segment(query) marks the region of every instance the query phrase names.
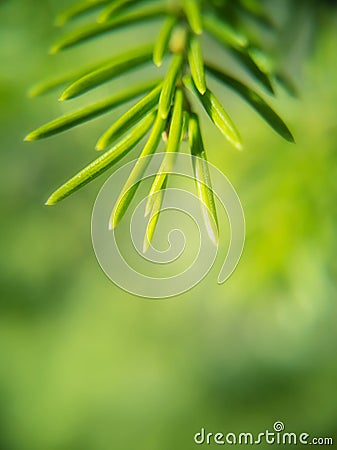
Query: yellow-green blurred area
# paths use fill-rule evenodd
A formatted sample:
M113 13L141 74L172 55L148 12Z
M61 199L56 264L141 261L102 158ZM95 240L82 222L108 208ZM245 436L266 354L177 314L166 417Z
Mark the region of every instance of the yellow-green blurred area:
M337 94L337 29L333 10L321 18L314 41L295 53L287 70L294 75L301 97L294 100L278 87L278 101L266 97L292 128L297 143L293 145L282 140L244 102L216 83L210 82L240 129L246 146L242 153L233 151L204 115L202 123L208 157L233 182L245 210L247 230L245 249L237 270L223 286L216 283L219 260L207 278L191 291L176 298L157 301L137 298L125 293L108 280L97 263L91 244L90 227L92 205L108 173L55 207L43 206L48 194L95 157L93 148L98 136L126 107L57 137L34 143L22 143L25 134L44 122L151 73L150 66L65 105L57 102L58 92L36 99L28 99L25 92L37 81L128 47L140 41L136 31L125 30L52 57L47 55L48 47L63 32L52 27L55 14L68 2L36 0L3 0L0 4L1 253L0 354L0 450L182 450L196 448L192 437L203 427L210 432L262 432L281 419L287 430L337 438L336 278L337 228L337 137L336 116ZM159 24L138 27L144 41L153 39ZM221 63L221 49L206 39L203 48ZM139 147L129 158L136 157Z

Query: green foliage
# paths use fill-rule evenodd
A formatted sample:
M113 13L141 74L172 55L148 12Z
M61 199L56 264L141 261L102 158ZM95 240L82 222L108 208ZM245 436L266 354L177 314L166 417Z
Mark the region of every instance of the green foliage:
M242 148L242 143L241 138L234 124L229 116L219 101L213 93L208 89L206 91L204 95L201 95L190 76L185 76L183 80L184 84L190 91L193 94L199 99L208 115L212 121L218 128L229 142L240 151Z
M227 74L223 71L218 69L214 66L206 63L206 69L219 80L226 84L234 90L252 106L265 120L271 127L285 139L294 143L294 139L289 129L282 119L279 117L260 95L243 83Z
M153 60L157 67L161 67L165 53L167 51L172 32L177 22L177 18L174 16L168 16L165 20L162 27L161 31L156 41L153 53Z
M165 177L163 184L159 191L155 194L152 194L151 208L150 211L146 211L146 215L151 214L146 231L143 247L144 254L148 249L152 240L158 220L164 196L164 190L166 189L167 181L167 177Z
M122 192L117 200L110 219L110 228L114 229L118 224L124 215L134 196L138 187L136 180L143 175L147 167L149 161L145 157L154 153L159 143L166 124L166 122L158 112L157 117L149 137L140 155L140 156L123 188Z
M165 14L165 9L163 5L155 5L142 10L124 14L117 18L103 23L95 23L83 26L78 29L67 34L53 45L50 51L51 55L60 51L74 46L111 31L115 31L121 28L130 26L135 23L139 23L151 19L156 18Z
M190 26L192 30L195 34L199 35L202 33L203 27L202 25L201 10L200 0L184 0L183 3L183 9Z
M189 126L188 130L190 146L192 155L198 157L193 159L193 166L197 191L202 207L202 211L208 232L211 239L215 244L217 242L218 234L218 223L214 197L211 187L211 183L206 154L204 148L198 116L195 114L191 114L189 118Z
M48 205L53 205L81 187L86 184L91 180L95 178L118 161L141 140L150 128L154 120L154 114L150 113L144 118L127 134L114 146L100 157L96 159L68 181L50 196L46 203Z
M159 112L161 116L166 120L170 111L175 89L177 84L178 78L181 73L183 61L183 55L179 53L173 56L171 64L166 77L165 78L162 90L159 101Z
M151 187L146 207L145 214L148 215L152 208L155 201L156 195L163 187L166 182L168 174L173 170L175 153L178 151L182 136L183 120L183 94L181 89L178 89L175 95L172 119L170 126L169 134L165 156Z
M58 15L55 21L55 25L60 26L64 25L71 20L80 16L88 12L105 4L109 4L109 0L89 0L85 1L81 1L71 6Z
M140 157L150 155L156 151L164 131L167 138L166 155L151 188L145 214L150 217L144 243L144 251L148 248L154 233L169 174L173 168L175 154L179 149L182 140L188 137L191 153L202 159L194 165L197 192L201 202L203 215L211 240L217 242L218 226L214 198L211 192L206 153L201 135L199 119L193 109L193 101L198 100L211 120L229 142L237 149L242 149L242 140L229 114L208 86L207 74L211 75L245 99L275 131L288 141L293 141L293 136L284 122L255 90L213 64L204 60L202 49L202 34L208 34L232 54L249 75L273 96L275 82L282 83L289 91L293 91L291 82L282 74L275 71L273 61L245 28L245 17L252 19L259 25L274 30L274 24L259 1L236 0L231 2L219 1L184 0L178 1L86 0L72 6L58 16L56 22L60 27L89 12L96 12L96 21L74 29L59 39L50 50L53 54L110 32L151 20L162 20L161 31L153 44L134 48L119 55L35 86L29 93L33 96L40 95L61 86L66 86L60 99L65 100L80 96L106 82L148 63L152 60L157 67L161 66L165 57L171 58L164 80L154 79L127 89L99 102L58 118L29 133L25 140L41 139L64 131L109 111L128 100L145 95L103 133L96 145L97 150L108 150L59 188L46 203L50 205L56 203L111 167L128 152L150 131L139 159L135 165L115 205L110 222L110 228L115 228L122 218L138 188L137 177L145 171L148 160Z
M85 122L95 118L124 103L146 92L159 82L159 80L152 81L141 83L136 86L127 89L101 101L72 113L64 115L40 127L26 136L25 140L27 141L36 140L54 135L67 130Z
M124 54L119 57L113 59L112 63L105 64L75 81L62 93L60 100L68 100L83 94L92 89L110 80L119 75L123 74L132 69L150 60L153 52L152 47L145 46Z
M189 40L188 55L188 59L193 79L196 86L201 95L204 95L207 89L204 68L203 59L201 49L200 40L196 36L192 34Z
M162 88L162 84L161 83L153 89L150 93L143 98L137 103L128 111L123 115L107 130L104 133L99 139L96 145L96 150L103 150L107 148L114 141L125 133L125 131L129 129L133 126L149 111L155 108Z

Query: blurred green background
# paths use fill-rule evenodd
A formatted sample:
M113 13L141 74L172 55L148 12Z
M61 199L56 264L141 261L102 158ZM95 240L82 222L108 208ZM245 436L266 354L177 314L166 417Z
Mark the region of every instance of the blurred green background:
M229 96L229 109L241 128L246 150L241 155L228 148L206 118L203 124L209 159L227 175L239 193L246 214L247 236L243 257L233 276L222 287L216 284L218 262L209 276L195 289L174 299L157 301L136 298L118 289L105 277L96 260L91 246L90 223L92 206L103 180L98 180L56 207L44 207L43 203L53 189L93 158L93 146L98 135L119 111L62 136L32 144L22 143L23 135L40 124L74 107L58 104L54 94L34 100L26 98L26 91L35 81L61 71L70 63L93 60L109 48L118 53L122 41L131 47L137 37L127 31L104 38L105 46L94 42L57 57L47 57L47 49L60 32L52 26L54 14L67 2L35 0L7 0L0 3L0 56L1 204L0 401L0 450L166 450L195 448L193 437L202 427L211 432L258 432L270 429L276 420L283 420L287 430L337 438L337 397L336 318L337 240L336 236L337 150L336 106L337 102L336 18L328 14L320 25L314 46L296 53L289 71L294 73L300 90L300 100L290 99L281 89L275 107L286 118L296 137L296 146L285 143L244 103ZM221 99L226 102L227 92L214 84ZM91 96L104 95L112 86L108 84Z

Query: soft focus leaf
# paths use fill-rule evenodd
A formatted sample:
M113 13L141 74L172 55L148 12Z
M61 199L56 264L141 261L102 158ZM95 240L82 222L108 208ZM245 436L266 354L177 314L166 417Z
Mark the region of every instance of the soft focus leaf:
M28 95L31 97L35 97L44 94L48 93L53 90L68 83L80 78L97 69L107 64L111 63L111 57L110 57L84 67L78 70L65 74L53 79L44 81L38 83L29 90Z
M110 80L115 77L151 60L153 48L152 46L144 46L124 53L116 57L112 58L112 62L104 65L85 75L68 86L61 95L60 100L67 100L83 94L92 89Z
M117 139L129 129L136 123L146 114L155 107L158 101L162 85L161 84L157 86L148 94L138 102L129 110L118 119L99 139L96 146L96 150L103 150L108 147L111 143Z
M197 34L201 34L203 30L202 24L201 13L200 1L198 0L184 0L183 5L184 11L193 32Z
M80 109L80 110L64 115L42 126L28 134L25 140L30 141L45 138L60 133L99 116L120 105L146 92L155 86L160 81L158 80L145 82L134 87L129 88L110 97L94 104Z
M64 36L54 44L50 51L51 55L57 52L81 43L111 31L137 23L141 23L141 22L156 18L164 14L166 10L165 5L157 5L157 4L144 9L124 14L104 23L97 23L86 25Z
M152 209L151 214L146 230L143 247L143 253L146 253L152 241L153 236L157 225L164 196L167 183L167 177L164 182L161 190L156 194Z
M182 129L181 136L180 140L182 141L186 138L188 134L189 120L189 113L186 111L184 111L183 114L183 118Z
M36 97L48 93L61 86L71 81L75 78L81 77L89 71L93 69L92 67L87 71L83 71L72 74L63 75L58 78L50 80L43 81L38 83L28 90L28 97Z
M109 228L114 229L122 219L136 192L139 185L138 181L144 173L150 161L149 158L145 158L153 153L154 153L158 146L167 121L157 112L157 117L149 137L144 147L144 148L136 162L134 167L123 188L117 200L111 215L109 223Z
M203 21L205 29L217 39L221 43L225 45L229 45L235 47L248 47L248 41L247 37L242 34L231 26L229 23L219 19L214 15L209 13L204 15Z
M155 44L153 54L153 60L157 67L161 67L163 58L167 50L172 32L177 22L177 18L173 16L168 16L165 20L163 24L162 28L158 37Z
M172 171L175 159L175 155L178 150L180 145L183 125L183 110L184 96L182 90L178 89L176 93L175 98L172 117L166 150L165 156L151 187L148 200L147 202L145 214L148 215L152 208L155 197L153 194L161 190L168 173Z
M182 54L175 54L172 59L170 67L165 78L159 102L159 112L163 118L167 118L169 114L171 107L172 99L176 88L176 84L181 71L182 66L183 58Z
M199 92L203 95L206 91L207 87L206 88L206 83L203 60L199 38L194 35L191 35L189 41L188 54L188 58L192 76L195 84Z
M82 1L71 6L64 10L59 14L57 16L55 22L55 26L62 26L71 20L86 13L90 12L95 9L103 5L107 4L111 0L89 0L85 1Z
M245 12L253 19L259 23L271 29L275 29L275 23L267 12L265 7L260 1L244 0L240 0L237 4L241 9L241 10Z
M295 98L297 98L299 94L298 95L298 90L292 79L286 74L283 72L277 72L275 76L276 81L280 84L280 85L287 93L289 95Z
M203 96L197 90L191 77L186 75L183 80L186 87L199 99L207 113L212 121L218 128L230 143L236 148L240 150L242 149L242 143L241 138L234 124L229 116L213 93L208 89Z
M270 75L274 72L274 66L275 62L274 62L273 58L260 48L255 46L250 45L247 49L248 54L255 63L260 69L263 72Z
M274 94L274 90L270 75L263 70L257 63L249 52L249 48L244 50L240 49L231 48L231 50L234 55L244 67L255 79L261 83L270 94Z
M214 197L212 189L210 175L205 151L202 139L199 121L197 115L193 113L190 115L189 122L189 139L191 154L197 158L192 158L198 196L201 202L201 208L207 231L212 241L217 245L218 239L218 223Z
M153 122L155 115L152 113L147 116L122 139L112 148L87 166L53 193L46 202L47 205L53 205L74 192L101 174L118 161L138 143L149 130Z
M229 49L250 74L262 84L272 95L274 92L273 86L270 78L264 67L262 67L258 64L260 60L256 61L257 53L257 49L253 48L249 48L247 39L231 27L225 22L220 20L212 15L206 15L204 19L204 24L207 31L217 40L222 44L229 47ZM260 58L263 53L260 50Z
M262 97L253 90L241 82L232 77L221 70L207 63L206 67L215 77L229 86L242 96L264 119L273 129L285 139L294 143L294 139L289 129L282 119L281 119L265 101Z
M110 0L110 1L107 7L103 9L103 10L98 17L97 22L102 23L107 21L111 19L116 14L128 7L134 4L140 3L143 1L141 0L116 0L112 1Z

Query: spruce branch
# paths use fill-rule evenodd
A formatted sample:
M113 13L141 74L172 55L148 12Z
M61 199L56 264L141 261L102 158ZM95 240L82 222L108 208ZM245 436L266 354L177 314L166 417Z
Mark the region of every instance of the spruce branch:
M29 141L45 138L65 131L108 112L130 100L138 98L131 108L112 124L98 139L96 149L106 151L67 181L50 196L46 204L53 205L82 187L111 167L148 135L138 159L118 198L111 215L109 226L112 230L119 224L128 208L139 186L135 181L145 172L148 158L142 158L154 153L163 139L166 146L165 156L151 187L144 214L150 217L144 242L144 252L148 249L155 231L169 176L173 168L175 156L183 140L187 140L192 155L200 157L194 166L197 193L201 203L203 217L211 240L216 244L218 237L218 222L214 198L211 190L205 146L202 137L200 119L192 106L198 101L212 122L234 148L242 150L241 137L228 112L208 85L208 76L215 78L249 103L279 135L288 141L293 142L293 136L285 123L256 90L223 70L211 61L205 61L202 45L202 34L207 34L233 55L250 77L252 82L256 82L271 95L275 95L275 84L280 83L290 91L294 91L291 81L281 72L274 69L272 58L251 38L244 25L247 16L260 26L275 30L275 24L258 0L159 0L83 0L60 13L56 20L57 26L66 26L81 16L95 14L95 19L64 34L52 47L50 53L54 54L109 33L116 33L122 28L128 28L151 21L161 21L160 33L151 45L139 46L115 56L75 70L56 79L42 82L31 89L30 96L37 96L62 87L61 100L66 100L81 96L103 84L142 66L152 64L153 79L139 83L98 102L57 118L41 126L27 135L25 139ZM156 67L160 67L165 59L169 61L167 73L162 80L156 76Z

